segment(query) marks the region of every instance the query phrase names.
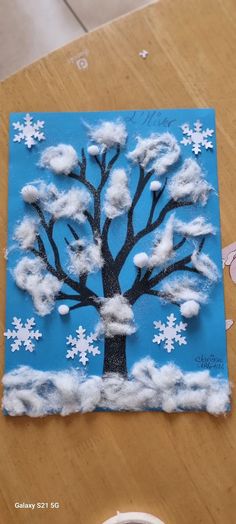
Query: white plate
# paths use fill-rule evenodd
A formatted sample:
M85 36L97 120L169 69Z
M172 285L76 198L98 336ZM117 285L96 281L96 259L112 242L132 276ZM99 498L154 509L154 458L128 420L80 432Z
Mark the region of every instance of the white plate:
M117 515L105 521L103 524L165 524L160 519L152 515L144 513L136 512L127 513L117 513Z

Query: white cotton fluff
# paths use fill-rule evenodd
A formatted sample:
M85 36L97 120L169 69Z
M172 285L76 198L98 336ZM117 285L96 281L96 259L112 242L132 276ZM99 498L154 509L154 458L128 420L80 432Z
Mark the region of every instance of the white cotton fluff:
M87 150L88 154L92 156L96 156L100 154L99 153L100 151L98 146L96 145L91 145L89 146L88 146Z
M17 286L21 289L28 292L32 297L35 308L40 316L44 316L50 313L54 306L56 296L60 290L63 284L54 276L47 272L44 263L38 259L32 259L27 257L23 257L16 266L13 273Z
M211 393L207 399L206 406L206 410L211 414L215 415L219 415L225 412L226 411L225 406L229 405L230 387L227 383L226 383L223 388L218 382L216 378L215 384L213 386Z
M98 408L125 411L139 411L151 409L156 409L168 412L180 412L184 410L206 411L211 414L218 415L226 413L229 409L230 397L230 385L227 381L219 377L213 378L208 371L184 372L172 362L159 367L149 357L135 363L128 378L115 373L109 374L102 377L95 376L87 377L79 370L72 369L65 371L41 371L23 365L3 375L4 392L2 405L7 414L11 416L27 415L33 417L40 417L56 413L63 416L78 412L90 412Z
M23 200L27 203L31 204L37 202L39 198L39 193L38 189L35 186L28 184L21 189L21 193Z
M109 184L105 194L104 205L104 212L108 218L113 219L127 212L131 206L132 201L128 186L128 177L124 169L115 169L111 174Z
M185 277L179 277L165 283L162 287L163 296L166 300L170 302L174 302L180 304L184 302L192 300L202 304L206 303L208 296L204 291L200 291L199 288L200 284L197 279Z
M44 168L48 168L56 174L62 174L67 175L72 172L74 168L78 165L78 157L76 152L74 148L70 145L62 144L57 145L59 146L52 146L45 149L42 154L39 163L40 167Z
M100 238L96 238L94 242L89 242L84 239L80 239L72 243L68 248L69 252L70 262L71 264L69 270L78 276L85 274L97 272L99 270L103 267L104 261L102 256L101 247L102 246Z
M136 332L136 327L134 323L134 315L131 306L126 298L123 295L117 294L110 298L101 299L100 316L101 314L101 322L98 327L98 331L101 333L104 333L105 337L113 337L117 335L130 335Z
M18 242L21 249L25 249L25 250L33 247L37 236L39 224L38 223L35 219L26 216L23 219L15 229L13 238Z
M101 392L102 390L100 377L91 377L87 379L81 372L74 369L56 372L40 371L26 366L22 366L3 377L4 386L6 395L3 401L3 407L11 416L17 416L25 414L32 417L40 417L55 413L65 416L72 413L93 411L100 402Z
M198 315L200 310L200 306L199 303L193 300L189 300L181 304L180 309L181 315L185 317L186 318L191 318Z
M156 237L153 249L152 254L149 258L149 267L154 267L161 266L171 258L172 258L174 254L173 247L174 221L174 214L172 214L166 224L164 229L162 233Z
M159 181L155 180L157 181L152 181L150 184L150 191L154 192L159 191L162 186L162 185Z
M67 191L59 191L55 185L51 184L47 185L42 183L39 189L41 201L43 206L45 210L51 214L55 219L66 218L71 218L78 221L82 223L86 221L87 218L84 212L88 209L91 199L89 192L84 189L72 188Z
M147 266L149 261L149 257L148 256L145 252L140 252L142 253L137 253L133 258L133 262L135 266L139 268L143 268Z
M168 185L168 189L171 197L175 200L179 200L187 197L194 203L198 202L202 205L205 205L207 202L209 194L213 187L205 180L204 175L200 167L196 161L188 157L184 162L183 166L177 174L173 176Z
M198 252L198 250L195 250L192 255L191 259L193 267L197 269L201 274L213 282L216 282L219 278L219 274L218 269L216 265L210 258L208 255L201 253Z
M180 155L180 147L175 137L169 133L157 134L153 133L147 138L137 137L137 144L134 150L127 155L128 158L135 163L139 163L143 168L146 168L150 161L155 160L151 167L156 173L157 175L161 175L165 174L169 167L176 163Z
M125 124L119 118L115 121L104 121L100 124L95 126L88 126L89 130L89 135L92 141L102 145L105 148L110 148L116 145L124 146L126 142L127 138L127 132Z
M189 236L196 237L202 235L213 234L217 233L215 228L211 223L207 222L203 216L198 216L191 221L186 223L176 219L175 222L174 227L176 232L181 234L185 236Z
M63 316L68 314L70 310L68 305L64 304L61 304L58 308L58 313Z

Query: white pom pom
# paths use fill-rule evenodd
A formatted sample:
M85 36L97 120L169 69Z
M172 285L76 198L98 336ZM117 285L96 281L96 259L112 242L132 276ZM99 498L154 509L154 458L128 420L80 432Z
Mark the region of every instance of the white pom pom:
M187 318L190 318L198 315L200 310L200 306L199 303L193 300L188 300L181 305L180 308L181 315Z
M88 154L91 154L89 155L94 156L98 155L100 151L99 152L99 147L96 145L92 145L88 146L87 150Z
M156 192L154 191L159 191L161 187L161 183L158 181L152 181L150 184L150 191Z
M23 200L27 203L31 204L36 202L39 198L39 193L37 188L32 185L27 185L22 188L21 193Z
M67 315L69 312L69 308L66 304L62 304L58 307L58 311L60 315Z
M145 252L141 252L141 253L136 254L133 259L133 261L134 265L138 267L138 268L142 268L148 265L148 256Z

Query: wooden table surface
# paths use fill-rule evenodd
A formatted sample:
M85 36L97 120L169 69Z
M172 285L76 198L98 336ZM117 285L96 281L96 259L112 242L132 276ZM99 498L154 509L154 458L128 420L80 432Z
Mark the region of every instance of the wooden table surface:
M61 418L56 416L39 419L0 417L0 453L1 471L0 494L0 519L2 524L15 523L99 524L117 511L146 511L157 515L167 524L236 524L236 414L234 408L231 416L217 418L204 414L178 414L142 413L138 414L98 413ZM87 35L9 78L0 86L3 115L1 138L4 163L1 178L1 240L3 248L6 238L6 222L8 116L10 111L72 111L147 108L215 107L217 114L217 132L223 245L236 241L235 220L236 175L235 170L235 83L236 19L235 0L160 0L160 2L123 18ZM234 381L236 372L236 329L234 325L228 332L228 349L230 376ZM15 510L14 502L60 502L60 510ZM233 284L226 274L226 307L228 319L236 314ZM4 324L4 261L1 262L1 332ZM88 61L88 69L79 69L75 63L84 54ZM138 54L143 48L150 52L145 61ZM1 365L5 359L1 350Z

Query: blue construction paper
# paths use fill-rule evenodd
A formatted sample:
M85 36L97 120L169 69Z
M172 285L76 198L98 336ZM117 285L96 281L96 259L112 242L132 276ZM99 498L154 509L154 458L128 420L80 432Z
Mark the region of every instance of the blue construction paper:
M204 129L215 129L215 115L212 109L155 110L84 113L32 113L34 120L43 120L46 140L38 142L30 150L22 143L13 142L15 131L12 124L26 116L22 113L14 113L10 115L9 169L8 243L6 329L12 329L12 317L21 318L23 323L28 318L35 317L36 327L42 333L42 337L35 342L36 348L32 353L21 347L19 351L11 352L11 340L6 340L5 365L5 372L9 372L21 364L42 370L60 370L74 367L84 369L88 375L103 375L104 341L103 337L97 342L101 355L91 356L85 368L76 356L74 360L66 358L67 347L65 338L70 335L74 336L80 324L86 329L87 334L93 332L99 319L97 311L92 307L76 309L64 318L58 314L57 307L62 302L56 304L51 314L42 317L35 311L31 297L16 286L12 273L13 268L25 254L17 248L13 239L14 230L18 222L27 214L34 214L20 196L21 189L24 185L40 179L47 183L52 182L61 190L74 186L78 187L78 182L65 176L56 176L49 170L42 170L38 164L42 151L47 147L63 143L72 145L80 155L81 147L87 148L90 142L88 138L86 124L96 124L102 120L113 120L119 117L126 123L128 134L127 146L121 153L115 167L129 168L130 174L130 189L134 194L138 178L138 167L127 161L126 154L135 147L137 134L145 137L153 132L157 133L170 132L176 137L179 143L183 137L181 125L187 121L192 129L195 121L200 120ZM163 344L157 345L152 342L155 332L153 322L158 319L165 323L168 315L174 313L179 323L182 319L178 307L172 304L163 304L157 297L144 295L136 302L133 309L138 330L134 335L127 337L126 346L127 369L129 373L134 363L148 355L160 365L171 361L179 366L185 371L198 371L202 369L209 369L212 376L221 376L228 379L226 348L224 299L222 272L219 201L217 174L216 132L211 138L213 149L207 151L204 147L196 158L190 147L181 145L181 158L171 169L170 177L179 170L185 159L191 157L196 159L206 174L207 179L215 189L211 194L205 209L199 205L179 209L176 213L177 218L188 221L202 213L217 229L217 234L213 236L207 235L203 251L213 259L219 270L221 277L218 283L212 287L208 303L202 307L200 316L186 320L188 327L185 333L187 344L180 346L176 344L172 353L167 353ZM150 252L150 247L154 237L153 232L142 239L130 253L121 273L120 282L123 293L129 288L136 275L136 269L133 263L134 254L141 251ZM121 246L126 230L126 214L113 221L110 229L109 242L111 251L114 256ZM135 232L143 227L146 218L150 209L151 193L148 188L143 193L135 213L134 222ZM71 221L62 219L55 225L55 238L64 267L68 263L68 259L64 237L69 235L66 224ZM87 155L88 177L95 185L99 182L99 170L94 158ZM100 271L88 277L88 284L99 296L103 295L101 276ZM88 223L81 225L77 223L76 228L83 236L92 237ZM181 257L193 252L192 244L187 241L181 251ZM159 211L169 199L165 191L158 205ZM114 155L114 149L108 152L108 160ZM65 301L70 307L75 301ZM164 182L165 175L159 179Z

